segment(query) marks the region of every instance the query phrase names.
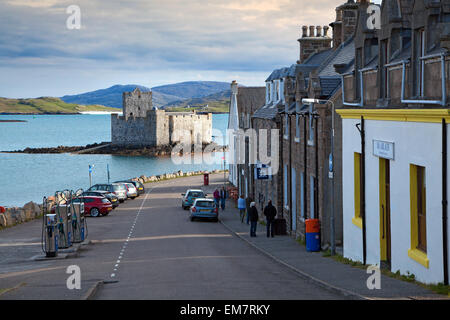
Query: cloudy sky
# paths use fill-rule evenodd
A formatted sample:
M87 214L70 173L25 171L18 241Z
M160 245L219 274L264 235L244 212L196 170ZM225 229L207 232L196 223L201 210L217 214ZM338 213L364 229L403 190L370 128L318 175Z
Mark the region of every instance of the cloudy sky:
M0 0L0 97L20 98L74 94L108 87L115 84L138 84L150 87L177 82L196 80L228 81L235 80L245 85L264 85L264 80L273 69L293 64L298 58L298 41L302 25L328 25L335 17L335 7L345 1L341 0L127 0ZM67 29L66 22L70 15L66 11L70 5L77 5L81 12L81 29Z

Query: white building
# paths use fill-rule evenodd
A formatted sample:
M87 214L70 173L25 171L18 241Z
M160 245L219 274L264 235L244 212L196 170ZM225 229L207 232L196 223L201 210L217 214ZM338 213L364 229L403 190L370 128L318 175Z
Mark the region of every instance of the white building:
M443 170L443 165L449 165L449 158L444 154L449 142L448 124L443 125L442 121L450 121L450 109L341 109L337 111L343 119L343 192L344 256L355 261L363 261L363 236L362 201L365 199L366 264L379 265L387 262L392 272L400 271L401 275L414 274L417 280L427 283L436 283L443 282L444 274L444 236L450 232L450 228L443 229L443 212L447 211L444 203L450 196ZM364 117L365 155L365 179L362 178L361 164L362 152L361 133L361 117ZM362 184L365 180L365 197L363 193ZM447 249L450 244L447 238Z

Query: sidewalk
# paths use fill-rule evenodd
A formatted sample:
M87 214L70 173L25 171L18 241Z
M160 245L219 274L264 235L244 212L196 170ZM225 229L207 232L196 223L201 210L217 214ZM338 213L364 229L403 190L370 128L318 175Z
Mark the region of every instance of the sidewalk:
M249 225L240 222L238 209L232 200L228 200L226 210L220 210L220 217L221 223L237 236L258 250L272 258L303 277L323 287L351 298L358 299L446 299L446 296L436 294L418 285L381 275L381 290L369 290L366 283L370 275L363 269L356 268L336 261L329 257L323 257L322 252L315 253L307 252L305 246L300 244L289 236L276 236L272 238L266 238L266 226L258 224L256 238L250 238L249 233ZM214 190L216 186L208 186L208 190Z

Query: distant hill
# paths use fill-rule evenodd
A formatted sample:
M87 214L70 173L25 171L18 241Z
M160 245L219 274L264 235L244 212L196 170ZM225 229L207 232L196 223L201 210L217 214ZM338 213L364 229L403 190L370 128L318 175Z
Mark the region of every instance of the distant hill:
M95 104L102 105L115 108L122 108L122 92L129 92L133 91L136 87L145 92L151 91L151 89L143 86L137 85L116 85L106 89L102 89L94 91L76 95L67 95L60 98L67 103L90 104ZM181 97L164 94L157 92L153 92L153 101L155 106L161 106L170 102L179 100Z
M202 81L192 81L186 82L156 87L152 88L153 92L157 92L174 96L178 96L182 99L199 98L208 96L212 94L222 92L230 89L230 83L224 82Z
M155 87L151 89L138 85L116 85L109 88L94 91L76 95L67 95L60 98L67 103L90 104L97 104L117 108L122 108L122 92L131 92L137 87L143 92L153 91L153 105L159 107L178 101L194 98L199 98L224 91L230 88L230 84L225 82L195 81L174 84Z
M165 110L172 111L189 111L195 109L203 111L216 112L229 112L229 107L231 94L231 90L230 89L216 93L200 98L194 98L181 100L170 103L163 107Z
M96 105L83 105L67 103L58 98L48 97L43 97L32 99L15 99L1 98L0 96L0 113L9 113L32 114L58 113L62 114L75 113L90 111L104 111L117 112L117 109Z

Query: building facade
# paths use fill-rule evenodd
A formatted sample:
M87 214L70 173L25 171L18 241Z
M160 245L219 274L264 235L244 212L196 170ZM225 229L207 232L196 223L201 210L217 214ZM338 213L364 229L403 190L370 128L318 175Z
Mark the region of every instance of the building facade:
M132 92L123 92L123 117L116 114L111 114L111 137L113 145L124 147L150 147L168 145L173 145L177 143L182 142L193 144L208 144L212 142L212 114L206 114L166 112L153 107L152 102L152 92L142 92L137 88Z
M342 90L344 108L337 110L342 118L343 197L344 251L345 257L368 264L374 264L405 275L413 274L417 280L427 283L448 282L448 234L450 230L447 222L447 200L450 195L447 187L448 147L449 96L450 82L448 77L450 73L450 1L406 0L402 1L384 0L381 7L381 30L370 30L367 26L367 1L362 1L359 11L357 28L355 36L355 64L353 69L342 73L343 85Z

